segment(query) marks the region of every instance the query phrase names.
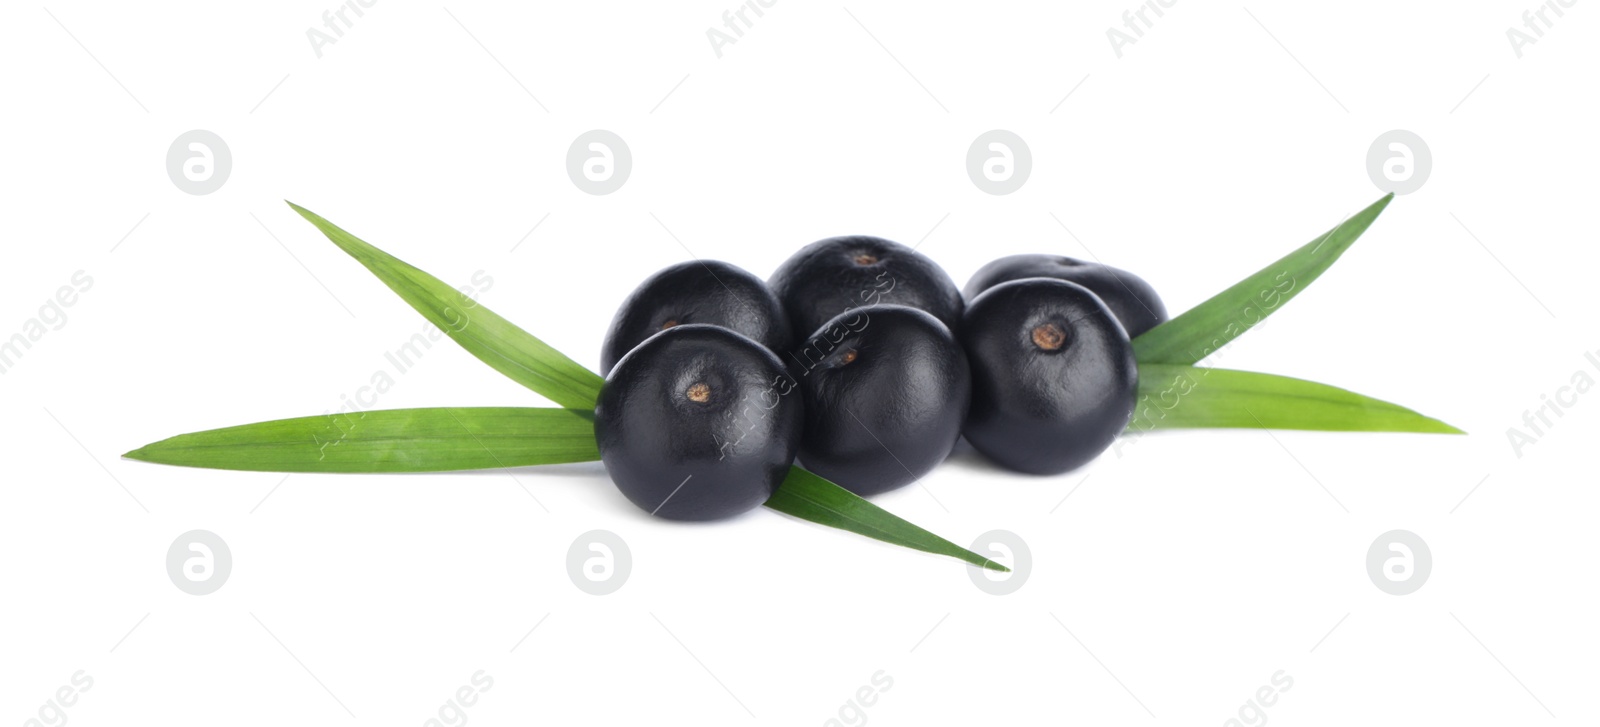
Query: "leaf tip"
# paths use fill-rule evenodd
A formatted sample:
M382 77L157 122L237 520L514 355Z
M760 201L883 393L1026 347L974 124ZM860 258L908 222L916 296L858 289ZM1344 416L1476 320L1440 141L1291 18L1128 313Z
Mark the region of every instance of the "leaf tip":
M1467 435L1468 432L1439 419L1412 412L1424 422L1425 426L1421 426L1410 430L1419 433L1453 435Z
M298 214L308 219L316 217L318 216L309 210L287 199L283 201L293 210Z

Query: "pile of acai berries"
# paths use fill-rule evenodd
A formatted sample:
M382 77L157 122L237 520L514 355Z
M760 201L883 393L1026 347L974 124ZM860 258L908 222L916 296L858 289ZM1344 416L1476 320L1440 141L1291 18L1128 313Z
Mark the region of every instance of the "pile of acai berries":
M1050 255L1015 255L984 265L962 291L936 262L906 246L873 236L822 239L799 250L765 282L737 266L715 261L690 261L661 270L638 287L618 310L605 338L601 363L605 379L594 415L598 450L613 481L632 502L657 516L686 521L724 518L758 507L771 496L795 463L864 497L911 484L943 461L963 435L979 453L1005 468L1038 475L1069 471L1095 458L1126 428L1134 408L1138 374L1130 339L1167 320L1166 310L1152 287L1135 275L1109 266Z

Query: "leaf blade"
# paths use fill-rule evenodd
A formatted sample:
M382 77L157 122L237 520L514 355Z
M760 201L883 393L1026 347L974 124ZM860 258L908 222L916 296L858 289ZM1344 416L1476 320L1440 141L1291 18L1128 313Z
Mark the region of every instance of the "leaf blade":
M289 206L315 226L336 245L363 265L410 305L470 353L505 376L544 396L560 406L571 409L592 409L604 379L491 310L431 275L373 246L309 210L290 202Z
M365 473L429 472L498 468L599 460L591 421L586 412L555 408L478 407L381 410L276 420L183 434L155 442L122 455L131 459L170 465L246 471Z
M494 407L448 407L386 410L273 420L177 435L125 453L123 457L157 464L239 471L383 474L491 469L600 460L588 412L554 408ZM914 550L953 557L981 567L1003 571L1005 567L962 548L888 512L820 476L794 467L766 506L778 512Z
M1395 196L1391 192L1310 242L1184 313L1133 339L1136 360L1142 363L1194 364L1258 324L1318 278L1366 231Z
M798 467L791 468L783 483L766 503L766 507L801 519L844 530L892 544L938 555L952 557L983 568L1005 572L1009 570L1002 565L976 554L896 516L832 482Z
M1462 434L1462 430L1404 407L1324 384L1264 373L1182 365L1140 363L1139 386L1134 415L1127 430L1131 432L1188 428L1266 428L1323 431L1348 431Z

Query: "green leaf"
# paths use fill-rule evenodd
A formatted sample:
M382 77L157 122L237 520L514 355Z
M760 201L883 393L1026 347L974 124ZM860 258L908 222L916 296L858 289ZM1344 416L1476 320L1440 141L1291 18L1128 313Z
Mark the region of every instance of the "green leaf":
M553 408L423 408L344 413L271 421L179 435L126 453L125 457L154 463L231 470L291 472L386 473L485 469L599 460L590 412Z
M765 503L768 508L812 522L849 531L885 542L934 554L953 557L987 569L1007 572L1009 568L958 546L902 519L826 479L797 467L792 467L775 494Z
M1393 198L1392 192L1302 247L1188 311L1138 336L1133 342L1136 359L1142 363L1193 364L1203 359L1252 327L1307 287L1334 263L1373 222Z
M333 242L366 267L404 300L469 352L499 372L565 408L592 410L603 379L599 376L439 279L394 257L363 241L316 214L290 202L289 206L319 229Z
M1139 368L1138 400L1128 432L1188 428L1264 428L1333 431L1363 431L1462 434L1461 430L1406 408L1320 383L1262 373L1181 365L1140 363Z
M553 408L486 407L482 408L423 408L344 413L270 421L178 435L126 453L123 457L160 464L244 471L344 473L395 473L490 469L599 460L590 412ZM950 556L994 570L1007 569L921 529L825 479L794 467L766 507L800 518L924 552Z

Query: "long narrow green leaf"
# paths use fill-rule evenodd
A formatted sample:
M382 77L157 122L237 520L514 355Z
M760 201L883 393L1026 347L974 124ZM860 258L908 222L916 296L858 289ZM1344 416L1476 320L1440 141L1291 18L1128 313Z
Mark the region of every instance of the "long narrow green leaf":
M1287 377L1253 372L1181 365L1140 363L1139 370L1138 400L1128 431L1139 432L1160 429L1197 428L1264 428L1332 431L1369 431L1461 434L1462 430L1406 408L1328 385Z
M402 261L363 241L316 214L291 202L289 206L319 229L333 242L366 267L404 300L469 352L496 370L563 407L574 409L593 409L602 378L487 308L431 275Z
M885 542L934 554L953 557L987 569L1005 572L1009 570L1002 565L958 546L894 515L826 479L793 466L777 491L765 504L768 508L809 521L849 531Z
M124 457L158 464L245 471L341 473L394 473L489 469L600 460L589 412L552 408L483 407L402 409L332 414L262 422L179 435L127 452ZM959 547L888 512L820 476L793 467L777 493L765 504L772 510L916 550L953 557L987 568L1005 571L1004 567Z
M1390 193L1332 229L1293 252L1188 311L1138 336L1133 342L1136 359L1142 363L1194 364L1214 352L1261 321L1307 287L1334 263L1374 221L1394 197Z
M163 464L231 470L290 472L382 473L485 469L599 460L589 412L552 408L504 408L430 408L368 411L270 421L185 434L156 442L124 454L127 458Z

